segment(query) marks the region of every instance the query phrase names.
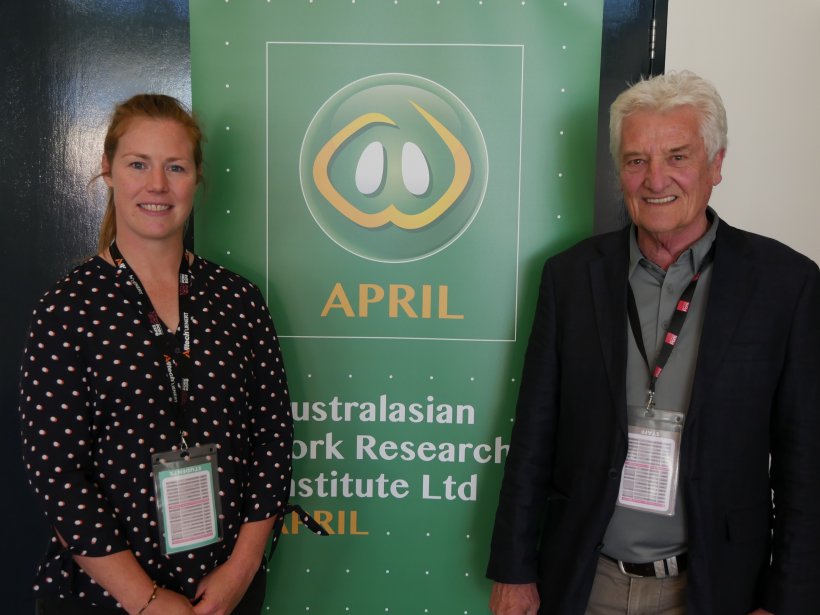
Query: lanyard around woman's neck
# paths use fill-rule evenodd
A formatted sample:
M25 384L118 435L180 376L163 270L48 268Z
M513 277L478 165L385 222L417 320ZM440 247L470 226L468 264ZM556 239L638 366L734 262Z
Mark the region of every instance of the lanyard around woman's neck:
M165 362L166 374L170 387L172 399L177 411L182 448L187 450L187 444L184 437L183 408L187 401L190 385L188 372L191 355L190 317L189 312L190 269L186 251L183 250L179 271L178 293L179 297L179 314L182 331L182 345L174 333L167 331L143 286L138 277L122 255L114 240L108 248L117 269L127 274L128 279L138 296L136 305L148 327L158 342Z
M654 362L654 367L650 366L644 344L636 302L632 287L628 283L628 301L627 310L629 323L639 351L649 371L650 378L646 406L647 413L653 412L655 404L656 383L664 369L675 346L689 311L697 284L704 270L713 259L714 249L714 244L702 261L700 266L681 295L677 303L664 338L663 344Z

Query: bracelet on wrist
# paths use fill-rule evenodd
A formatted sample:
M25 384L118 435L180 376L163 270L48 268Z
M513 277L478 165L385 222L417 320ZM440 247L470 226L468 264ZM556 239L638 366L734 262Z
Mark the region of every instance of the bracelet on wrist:
M156 581L153 581L152 593L150 597L143 607L139 610L137 615L141 615L151 604L157 598L158 594L158 586Z

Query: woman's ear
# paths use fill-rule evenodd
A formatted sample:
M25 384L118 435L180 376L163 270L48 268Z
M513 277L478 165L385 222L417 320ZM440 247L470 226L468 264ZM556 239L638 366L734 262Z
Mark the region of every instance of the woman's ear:
M101 160L101 174L107 186L110 188L112 187L112 182L110 164L106 155L104 153Z

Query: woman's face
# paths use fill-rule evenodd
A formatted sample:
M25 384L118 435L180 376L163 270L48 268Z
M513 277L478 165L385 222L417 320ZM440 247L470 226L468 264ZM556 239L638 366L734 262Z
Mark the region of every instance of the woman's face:
M116 150L111 161L103 155L102 170L105 182L112 189L116 215L117 239L119 243L154 241L181 241L185 223L192 209L198 174L193 155L193 144L185 128L176 121L139 117L129 121L126 132L119 139Z

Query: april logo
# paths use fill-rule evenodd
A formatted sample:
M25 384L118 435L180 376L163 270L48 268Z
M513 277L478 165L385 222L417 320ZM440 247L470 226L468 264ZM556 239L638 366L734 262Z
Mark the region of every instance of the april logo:
M432 255L454 242L468 227L478 213L485 193L489 169L486 145L476 120L461 100L441 85L415 75L399 74L381 74L361 79L339 90L324 103L307 129L300 158L300 175L306 203L316 222L329 237L346 250L367 259L385 262L412 261Z

